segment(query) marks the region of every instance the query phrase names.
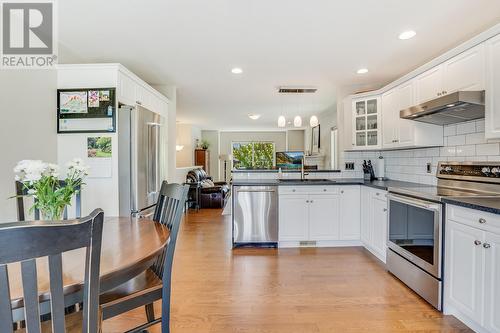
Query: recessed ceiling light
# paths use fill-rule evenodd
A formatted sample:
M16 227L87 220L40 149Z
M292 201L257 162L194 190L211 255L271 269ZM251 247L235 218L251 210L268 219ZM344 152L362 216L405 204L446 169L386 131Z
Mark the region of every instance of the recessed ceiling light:
M243 70L241 68L237 67L233 68L232 68L231 72L234 74L239 74L243 73Z
M406 31L402 32L399 36L399 39L404 40L410 39L414 37L416 34L416 32L412 30L408 30L410 31Z
M256 120L260 118L262 116L259 114L249 114L248 117L253 120Z
M357 74L364 74L368 73L368 69L364 68L359 69L357 70Z

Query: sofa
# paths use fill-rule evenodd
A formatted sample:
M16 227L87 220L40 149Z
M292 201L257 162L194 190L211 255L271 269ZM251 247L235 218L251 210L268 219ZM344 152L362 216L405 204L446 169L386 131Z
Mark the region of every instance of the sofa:
M212 177L209 176L203 168L197 168L189 171L186 177L186 183L191 186L188 197L188 201L196 204L200 208L223 208L225 204L226 198L229 191L229 187L226 182L213 182Z

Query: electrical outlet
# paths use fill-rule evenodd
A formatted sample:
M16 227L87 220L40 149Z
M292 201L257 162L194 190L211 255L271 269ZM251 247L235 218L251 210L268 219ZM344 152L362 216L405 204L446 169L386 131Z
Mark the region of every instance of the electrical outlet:
M432 173L432 168L431 163L427 163L426 166L427 173Z
M355 163L353 162L346 162L345 165L345 170L354 170L355 168Z

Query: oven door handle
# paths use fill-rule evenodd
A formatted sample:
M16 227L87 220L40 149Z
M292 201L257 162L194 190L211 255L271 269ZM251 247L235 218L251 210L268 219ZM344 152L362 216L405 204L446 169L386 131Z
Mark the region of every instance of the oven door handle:
M389 193L387 196L388 200L390 200L414 206L428 210L436 211L440 211L442 205L438 204L430 203L430 202L414 198L407 197Z

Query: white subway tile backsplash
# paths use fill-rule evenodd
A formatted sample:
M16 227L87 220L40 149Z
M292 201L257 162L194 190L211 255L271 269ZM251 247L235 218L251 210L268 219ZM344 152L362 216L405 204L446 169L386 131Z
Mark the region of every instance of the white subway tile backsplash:
M466 136L464 135L454 135L456 136L451 136L447 137L447 141L446 145L448 146L465 145L466 141Z
M470 145L471 144L481 144L486 143L485 134L480 132L481 133L477 133L467 134L466 137L466 144Z
M487 144L481 144L476 146L476 151L477 155L499 155L500 153L500 147L499 143L489 143Z
M483 119L479 120L477 120L476 123L476 132L480 133L481 132L485 133L485 120Z
M461 123L456 125L456 131L457 135L464 134L476 133L476 121L471 121L473 122L469 122Z
M456 149L456 156L474 156L476 153L476 146L474 145L466 145L462 146L457 146Z
M457 133L457 126L455 125L447 125L449 126L444 126L444 135L445 137L448 136L456 135Z

